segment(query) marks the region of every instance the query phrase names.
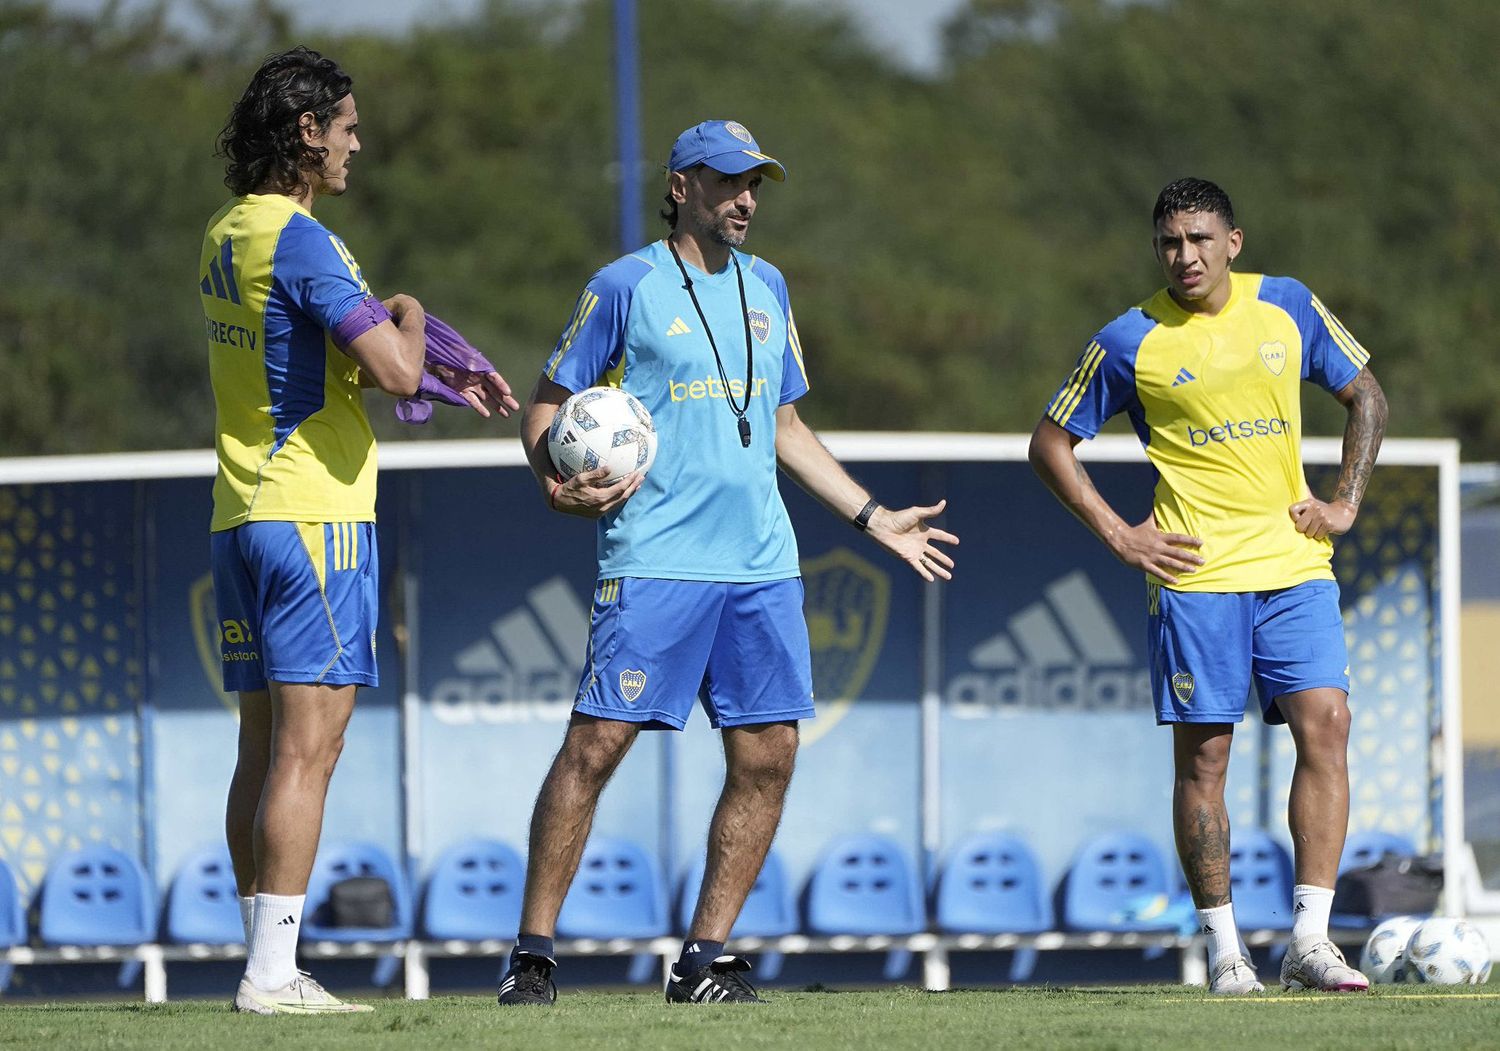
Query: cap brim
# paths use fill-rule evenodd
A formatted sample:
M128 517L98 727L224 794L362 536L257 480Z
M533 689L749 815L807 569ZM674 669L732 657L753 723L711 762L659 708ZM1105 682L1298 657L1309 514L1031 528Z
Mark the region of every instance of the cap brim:
M730 151L705 158L702 163L725 174L739 174L757 168L763 169L765 174L775 181L785 181L787 173L783 165L772 157L747 149Z

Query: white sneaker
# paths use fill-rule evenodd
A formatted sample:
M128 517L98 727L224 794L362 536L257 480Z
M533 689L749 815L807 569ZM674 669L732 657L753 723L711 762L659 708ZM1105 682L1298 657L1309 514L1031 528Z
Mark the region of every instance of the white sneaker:
M242 978L232 1005L235 1011L264 1015L354 1013L371 1012L371 1006L346 1003L329 993L307 973L299 971L296 977L280 988L268 991L259 989L248 977Z
M1223 962L1215 971L1209 984L1209 993L1216 995L1244 995L1264 992L1264 986L1259 981L1252 965L1241 955L1237 955Z
M1281 981L1284 989L1304 989L1324 991L1353 992L1367 991L1370 980L1362 973L1348 964L1338 947L1325 937L1293 940L1282 962Z

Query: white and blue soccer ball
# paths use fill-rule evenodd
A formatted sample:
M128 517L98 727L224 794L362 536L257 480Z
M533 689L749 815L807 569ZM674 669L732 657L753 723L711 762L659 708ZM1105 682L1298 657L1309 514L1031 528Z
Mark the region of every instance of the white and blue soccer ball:
M1410 936L1405 953L1405 981L1440 985L1483 984L1489 979L1492 962L1490 949L1481 931L1462 919L1435 917L1422 922Z
M1382 984L1406 983L1405 960L1406 949L1411 936L1423 922L1423 917L1404 915L1387 919L1374 929L1364 947L1360 957L1359 968L1372 982Z
M583 472L605 468L610 472L605 480L613 481L635 471L646 472L654 461L657 449L657 436L651 414L636 397L621 389L609 387L590 387L571 396L563 403L553 420L548 436L548 449L553 463L565 480Z

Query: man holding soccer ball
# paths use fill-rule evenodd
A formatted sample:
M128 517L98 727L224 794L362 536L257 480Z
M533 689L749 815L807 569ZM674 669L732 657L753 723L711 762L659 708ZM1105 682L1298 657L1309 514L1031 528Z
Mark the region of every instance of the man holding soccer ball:
M1263 991L1238 941L1230 894L1229 829L1223 793L1234 724L1241 720L1252 681L1267 723L1288 723L1298 752L1288 805L1296 868L1291 942L1280 973L1284 987L1348 992L1368 988L1366 977L1347 964L1328 936L1328 920L1348 816L1348 660L1329 538L1352 528L1384 433L1387 411L1383 391L1366 365L1369 355L1308 288L1290 278L1230 273L1243 239L1227 195L1212 182L1184 178L1164 188L1154 208L1154 249L1169 286L1097 333L1032 434L1031 462L1049 489L1125 563L1146 573L1151 667L1158 722L1173 725L1175 766L1174 821L1178 851L1210 949L1213 993L1239 994ZM1120 411L1128 414L1158 473L1152 514L1137 526L1124 522L1094 488L1073 449ZM1300 381L1320 384L1348 409L1336 498L1326 503L1309 492L1300 457Z
M553 942L556 919L580 860L600 792L642 728L681 729L699 700L723 736L727 775L709 831L707 865L692 924L666 990L668 1002L757 1002L745 960L724 954L724 945L775 834L798 745L798 721L814 716L809 646L796 542L776 483L778 466L834 513L862 530L928 581L950 578L953 561L934 542L957 543L957 538L928 524L945 504L887 511L847 474L799 417L794 402L809 390L802 351L782 274L764 260L742 253L764 178L783 182L786 170L737 122L715 120L683 131L670 154L665 212L670 235L599 270L584 289L524 411L521 435L544 497L556 511L598 519L599 574L587 663L565 740L541 788L532 819L525 897L517 945L499 991L500 1004L543 1004L555 1001ZM609 483L605 468L560 479L547 451L547 434L558 409L572 393L597 385L619 386L641 400L660 435L655 464Z

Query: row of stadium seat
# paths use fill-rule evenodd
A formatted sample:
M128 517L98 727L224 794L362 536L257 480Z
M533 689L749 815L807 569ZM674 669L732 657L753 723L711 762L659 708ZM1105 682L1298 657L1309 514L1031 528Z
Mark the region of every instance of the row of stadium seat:
M955 846L929 888L923 887L911 860L896 842L874 834L846 837L829 846L797 901L780 856L772 850L733 931L734 938L775 938L800 933L816 936L902 936L927 931L956 934L1034 934L1053 930L1114 932L1195 930L1191 905L1169 880L1169 864L1151 839L1129 832L1109 833L1085 843L1054 893L1047 895L1034 854L1014 835L986 831ZM511 939L517 929L524 878L523 860L513 848L496 840L472 839L451 847L434 862L418 906L405 873L384 850L366 843L325 844L316 861L308 892L303 942L493 941ZM96 844L56 858L42 883L36 937L46 946L134 946L156 941L158 929L154 889L139 862L114 848ZM558 936L575 939L653 939L685 930L704 868L701 859L679 884L675 922L657 860L633 842L598 836L587 845L577 878L559 916ZM159 935L167 943L215 945L242 943L242 929L228 851L221 845L205 849L182 864L169 889ZM1240 928L1284 930L1291 926L1292 869L1286 851L1261 828L1235 831L1230 873ZM391 925L377 928L334 927L329 909L330 887L345 878L375 876L390 885L394 907ZM12 874L0 861L0 949L28 944L26 914ZM1339 870L1373 863L1386 851L1414 854L1411 842L1385 832L1352 834ZM1348 926L1367 926L1371 917L1339 917Z

